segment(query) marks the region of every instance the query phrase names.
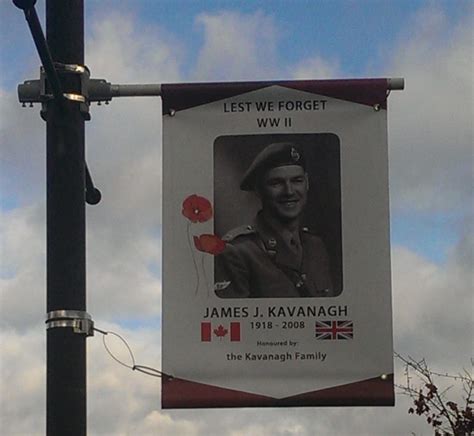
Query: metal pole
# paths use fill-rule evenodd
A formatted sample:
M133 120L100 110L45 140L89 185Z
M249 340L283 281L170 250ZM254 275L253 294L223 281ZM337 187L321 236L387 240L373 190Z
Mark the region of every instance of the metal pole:
M86 311L85 284L85 197L84 138L84 119L78 103L64 99L52 99L47 105L47 311L68 310ZM47 331L47 436L65 436L86 435L86 336L76 333L70 328L52 328ZM46 0L47 41L53 61L65 64L84 64L84 35L83 0ZM66 93L81 94L81 84L77 75L61 74L60 79L62 91Z
M403 90L405 85L404 78L389 78L388 80L387 78L388 89L391 90Z
M88 102L104 102L108 103L112 98L119 97L156 96L162 96L162 84L112 84L103 79L90 79L88 86ZM41 102L41 95L40 84L38 80L28 80L18 86L18 93L20 102L25 103L34 103ZM404 78L387 78L387 90L404 90Z
M110 93L112 97L119 97L142 96L161 96L161 84L126 84L120 85L116 84L112 84L110 88Z

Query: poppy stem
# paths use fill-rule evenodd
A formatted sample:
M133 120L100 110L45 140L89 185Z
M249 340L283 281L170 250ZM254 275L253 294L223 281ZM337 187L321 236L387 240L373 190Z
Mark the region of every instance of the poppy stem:
M209 281L206 273L204 261L205 261L205 256L203 253L201 256L201 266L202 268L205 281L206 285L207 291L208 298L210 293Z
M193 248L191 243L190 226L191 224L188 220L187 229L187 235L188 243L191 253L194 266L196 274L196 279L197 277L195 290L194 292L196 296L197 294L199 289L200 283L200 278L198 268L195 257Z

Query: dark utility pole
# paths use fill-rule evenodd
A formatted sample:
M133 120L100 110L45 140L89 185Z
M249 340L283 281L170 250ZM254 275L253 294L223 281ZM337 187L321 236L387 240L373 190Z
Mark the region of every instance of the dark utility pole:
M47 311L86 311L85 231L85 202L84 117L80 109L80 103L66 99L53 99L48 103L46 116L47 122ZM52 328L47 330L47 435L86 435L86 335L76 333L70 328ZM84 65L84 16L83 0L46 0L47 41L53 61L65 65ZM63 93L82 95L80 75L58 68Z
M47 436L85 436L87 431L86 376L86 338L93 335L94 325L86 310L85 231L85 203L96 204L101 200L101 193L94 186L85 162L84 143L84 121L90 119L89 106L91 102L109 102L113 97L134 96L159 96L161 92L160 84L128 85L114 85L102 79L90 79L88 69L84 64L84 9L83 0L46 0L47 38L43 33L35 8L36 0L13 0L14 5L23 10L42 63L40 80L28 80L18 86L19 100L23 105L41 103L41 116L47 123L47 370Z
M34 5L37 0L13 0L16 6L23 10L43 65L41 79L24 85L29 103L42 102L41 116L47 123L47 332L47 436L85 436L87 431L86 410L86 337L92 334L93 324L86 311L85 229L86 180L89 187L89 195L96 204L100 199L100 193L94 189L84 161L84 121L89 118L87 100L84 96L89 72L84 66L84 16L83 0L46 0L47 35L45 39ZM19 87L20 101L25 93Z

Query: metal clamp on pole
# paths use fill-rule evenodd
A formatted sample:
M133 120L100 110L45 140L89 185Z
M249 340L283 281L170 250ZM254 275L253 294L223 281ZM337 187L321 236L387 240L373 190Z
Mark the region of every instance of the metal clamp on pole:
M90 120L88 97L88 91L90 76L90 70L85 66L74 64L65 64L57 62L53 62L53 70L58 77L69 74L76 75L79 77L80 83L80 91L77 93L66 93L61 90L62 98L80 104L80 111L86 121ZM42 103L41 117L46 121L46 115L48 108L46 102L56 97L49 93L47 88L47 84L50 79L44 66L40 70L40 92L39 99Z
M54 328L73 328L74 333L84 334L88 337L94 335L94 322L93 322L90 314L84 311L70 310L55 310L47 314L46 325L47 323L47 330Z

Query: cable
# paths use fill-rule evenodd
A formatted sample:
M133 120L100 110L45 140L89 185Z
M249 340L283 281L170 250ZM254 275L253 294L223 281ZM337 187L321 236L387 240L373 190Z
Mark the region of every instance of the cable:
M121 365L134 371L140 372L147 375L161 378L169 380L173 379L174 377L159 370L155 368L143 365L138 365L136 364L134 355L131 348L125 339L117 333L110 331L105 331L94 327L93 330L103 335L102 340L105 349L112 359ZM128 364L117 358L112 352L108 346L106 340L106 336L112 335L118 338L125 346L128 352L131 359L132 365Z

